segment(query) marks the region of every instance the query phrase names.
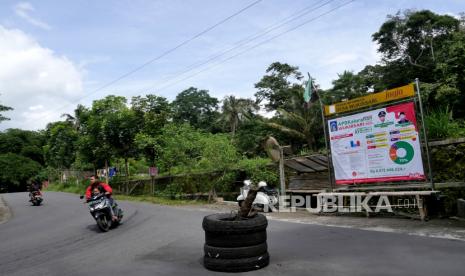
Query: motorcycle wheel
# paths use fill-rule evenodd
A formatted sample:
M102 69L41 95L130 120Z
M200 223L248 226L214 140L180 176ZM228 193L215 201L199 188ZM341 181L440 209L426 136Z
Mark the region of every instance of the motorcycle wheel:
M98 226L101 231L106 232L110 230L111 224L106 217L107 216L100 216L96 221Z

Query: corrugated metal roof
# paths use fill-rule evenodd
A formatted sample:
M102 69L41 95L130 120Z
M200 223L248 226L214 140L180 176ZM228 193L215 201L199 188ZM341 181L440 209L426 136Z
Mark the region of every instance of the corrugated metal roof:
M299 173L307 173L327 171L328 170L328 166L327 162L328 160L326 155L318 154L314 154L314 155L294 157L289 159L285 159L284 165L289 168L295 170Z

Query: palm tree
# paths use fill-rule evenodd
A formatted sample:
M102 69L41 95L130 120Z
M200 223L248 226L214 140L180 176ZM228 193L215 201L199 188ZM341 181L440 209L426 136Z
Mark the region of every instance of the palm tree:
M226 96L223 100L222 113L219 119L228 123L231 133L233 138L240 122L244 120L249 119L253 116L254 112L258 111L259 107L255 102L250 99L237 98L232 95Z
M280 121L276 122L269 122L267 125L298 139L306 141L309 148L316 149L316 137L318 129L321 129L321 116L319 108L316 103L308 108L305 107L302 95L300 92L295 92L291 101L292 110L277 109Z
M65 117L65 121L69 123L78 131L80 130L84 118L87 111L86 107L80 104L79 104L75 110L74 111L74 116L70 114L66 113L62 113L61 117Z

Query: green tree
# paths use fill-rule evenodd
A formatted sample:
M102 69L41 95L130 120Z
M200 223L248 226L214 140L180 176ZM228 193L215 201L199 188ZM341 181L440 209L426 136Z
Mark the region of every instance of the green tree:
M0 133L0 153L15 153L19 154L21 151L24 145L24 141L19 136L15 135L14 134L12 129L8 129L5 133Z
M304 88L300 80L303 78L297 67L275 62L268 67L267 74L254 86L260 90L256 93L257 101L265 100L265 106L268 111L276 111L276 116L266 123L268 126L290 137L293 145L297 142L301 144L306 142L309 148L317 149L316 137L322 132L318 129L321 128L319 109L318 105L313 105L307 109L303 97Z
M369 76L370 80L376 83L376 78L382 88L391 88L402 85L412 81L418 77L422 84L422 92L426 108L431 111L438 107L444 108L451 107L454 118L465 118L465 112L461 107L465 102L465 83L463 79L464 66L463 62L464 42L464 19L460 20L448 15L439 15L427 10L420 11L407 11L388 16L388 19L373 36L373 40L379 44L379 51L383 56L383 62L382 66L366 67L362 72L365 76Z
M461 32L456 32L445 44L440 51L437 51L437 56L440 61L437 63L435 72L438 77L438 83L440 83L434 96L434 102L443 107L450 107L453 113L453 116L457 118L465 118L465 111L463 107L465 104L465 32L462 28Z
M38 174L41 170L42 166L38 162L34 161L29 158L13 153L8 153L4 154L0 154L0 190L3 192L25 191L27 186L27 181Z
M338 74L338 79L332 81L333 87L324 93L330 98L330 100L332 103L361 96L367 92L367 88L361 76L350 71L344 71L342 74Z
M85 121L89 112L89 110L84 106L80 104L79 103L77 107L74 111L73 115L66 113L62 114L62 117L64 117L66 122L70 123L78 132L81 128L82 124L81 122Z
M35 161L41 163L39 164L44 164L42 148L45 142L43 132L31 131L24 130L18 129L9 129L4 132L0 134L0 153L14 153L30 158Z
M110 95L102 99L94 101L90 110L82 109L82 113L80 115L80 136L77 144L79 150L78 159L89 163L93 164L95 170L103 165L107 169L110 161L116 154L112 145L113 133L119 131L111 127L117 127L116 123L112 126L110 124L117 120L114 118L117 113L125 109L129 109L126 105L126 99L123 97Z
M188 123L196 128L211 131L212 129L212 124L218 116L218 99L210 96L208 90L201 90L191 87L178 94L172 103L173 113L173 121L179 124Z
M229 185L232 183L224 183L231 181L229 171L237 166L237 162L240 160L236 149L227 135L221 134L210 134L208 133L201 136L201 148L200 157L196 165L201 171L215 172L219 173L219 177L216 178L208 183L208 187L204 187L209 190L209 201L216 196L216 192L220 185Z
M83 137L79 143L81 149L88 158L94 158L98 161L103 159L107 170L110 161L112 157L119 157L124 159L125 165L126 176L129 177L128 163L128 159L137 155L137 149L135 145L135 137L138 132L140 120L135 111L131 109L127 106L127 101L125 97L110 95L102 99L94 101L88 115L82 117L88 117L84 126L86 137Z
M71 123L66 121L64 122L57 122L48 124L45 132L46 138L46 144L44 147L44 153L47 165L51 166L58 169L69 169L75 160L76 154L76 145L78 138L78 133Z
M108 145L114 156L124 159L126 176L129 177L129 171L128 164L129 158L135 157L139 154L135 142L135 137L139 130L139 120L134 111L124 106L121 109L111 113L106 114L103 118L102 125L102 129L104 142Z
M258 103L264 102L267 111L274 111L280 108L286 110L292 110L293 106L289 102L292 98L294 94L303 93L303 88L300 82L302 78L302 74L298 71L298 67L292 66L286 63L274 62L267 68L266 72L267 74L254 86L259 90L255 94Z
M158 149L157 149L160 154L160 165L161 169L170 173L176 173L182 171L188 171L193 169L201 156L202 145L199 141L201 140L202 132L193 128L193 127L188 124L177 125L179 124L169 123L162 129L162 133L157 141Z
M137 96L132 98L131 108L135 113L139 121L138 125L139 125L140 132L135 135L135 142L138 148L144 155L151 165L154 166L159 155L157 151L157 138L162 132L163 127L167 124L170 119L172 113L171 111L171 107L166 98L153 95L148 95L144 97Z
M0 122L2 121L9 120L10 120L10 119L2 115L1 112L3 112L13 110L13 108L6 106L0 104Z
M383 54L383 60L388 63L393 61L397 61L410 66L404 66L410 70L403 73L405 74L413 73L418 77L422 78L425 82L430 82L434 80L433 70L438 60L436 52L441 49L443 43L451 37L453 33L459 31L460 21L449 15L439 15L427 10L417 11L406 10L403 14L390 15L387 20L373 36L373 40L379 44L379 52Z
M284 133L297 140L293 144L299 141L305 142L310 149L317 150L318 146L317 141L317 137L322 137L322 129L320 107L316 105L313 105L309 108L294 109L294 111L287 111L283 109L278 109L278 116L276 117L268 123L269 126Z
M263 143L265 138L270 135L279 136L272 132L276 132L273 128L269 127L266 123L268 120L265 118L257 117L243 122L237 132L235 136L234 143L241 154L251 158L257 156L265 156L266 154L263 148ZM280 135L277 140L284 140Z

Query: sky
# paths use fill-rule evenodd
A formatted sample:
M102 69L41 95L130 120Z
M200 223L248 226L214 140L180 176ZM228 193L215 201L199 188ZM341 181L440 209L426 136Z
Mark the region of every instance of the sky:
M34 130L44 129L49 122L60 120L63 113L72 113L79 103L90 107L93 100L100 99L110 94L124 96L129 99L136 95L155 94L173 100L179 92L192 86L209 91L211 95L221 100L227 95L252 98L256 90L254 86L266 72L266 68L275 61L289 63L305 74L309 72L323 89L328 89L335 78L345 70L357 72L366 66L381 61L371 35L377 31L388 15L408 9L427 9L440 14L457 15L465 10L465 0L295 0L291 1L275 0L101 0L61 1L57 0L23 1L0 0L0 103L15 109L2 114L12 119L0 123L0 130L15 128ZM250 7L225 21L228 17L249 6ZM221 21L215 28L208 29Z

